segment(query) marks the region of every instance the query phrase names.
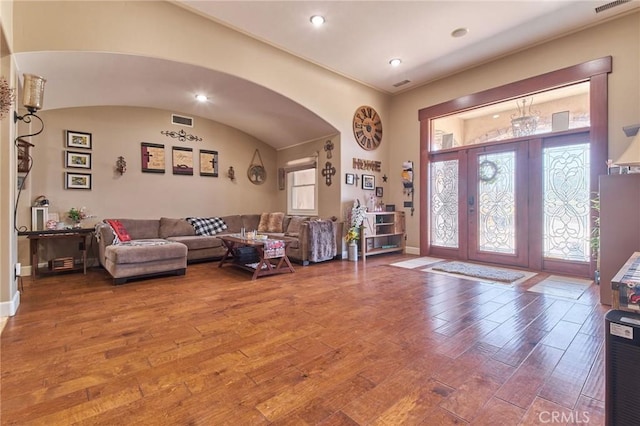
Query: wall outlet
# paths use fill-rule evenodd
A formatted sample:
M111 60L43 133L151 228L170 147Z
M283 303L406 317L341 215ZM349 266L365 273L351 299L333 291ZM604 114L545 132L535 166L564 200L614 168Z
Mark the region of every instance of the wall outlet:
M15 266L15 276L16 278L21 276L21 263L16 263Z

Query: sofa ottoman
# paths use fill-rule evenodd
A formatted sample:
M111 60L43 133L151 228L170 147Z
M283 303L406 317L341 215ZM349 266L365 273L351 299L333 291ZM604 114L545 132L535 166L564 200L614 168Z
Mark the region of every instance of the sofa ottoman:
M129 279L168 273L173 272L177 275L185 275L187 263L187 246L181 243L159 239L140 239L126 243L115 245L110 245L105 248L104 258L105 262L103 266L112 276L115 284L123 284Z

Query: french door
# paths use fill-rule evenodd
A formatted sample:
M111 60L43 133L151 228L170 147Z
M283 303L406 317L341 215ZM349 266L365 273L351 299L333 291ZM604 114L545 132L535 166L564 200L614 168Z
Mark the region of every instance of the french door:
M497 145L485 148L470 149L468 153L467 176L467 214L468 258L472 260L511 265L528 266L528 231L527 227L528 209L527 142L518 142L513 144Z
M473 147L433 155L429 165L429 254L433 255L588 276L590 269L590 153L589 132L510 142L480 147Z

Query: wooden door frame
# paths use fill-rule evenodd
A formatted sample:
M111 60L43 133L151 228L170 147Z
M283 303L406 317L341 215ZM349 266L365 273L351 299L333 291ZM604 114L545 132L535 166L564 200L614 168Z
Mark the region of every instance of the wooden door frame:
M612 56L607 56L512 83L455 99L419 110L418 118L420 122L420 226L420 253L423 257L431 253L429 229L429 167L431 155L430 144L432 133L432 121L441 117L541 91L586 81L590 81L590 119L591 151L591 191L597 193L598 175L606 173L606 162L608 150L608 97L607 76L612 70ZM595 259L591 259L590 276L595 270ZM592 225L598 212L592 211Z

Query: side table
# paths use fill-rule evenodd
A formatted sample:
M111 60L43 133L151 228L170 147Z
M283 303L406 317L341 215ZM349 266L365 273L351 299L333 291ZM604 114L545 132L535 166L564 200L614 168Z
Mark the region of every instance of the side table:
M86 275L87 255L87 245L86 243L87 237L92 237L94 230L93 228L80 228L78 229L50 230L36 231L30 231L18 232L18 236L26 236L30 243L30 248L32 272L32 279L36 279L40 275L51 273L74 271L78 271L82 270ZM70 266L59 269L59 270L43 268L39 268L39 259L38 250L40 242L67 240L79 240L78 248L81 254L81 265L76 265L74 260Z

